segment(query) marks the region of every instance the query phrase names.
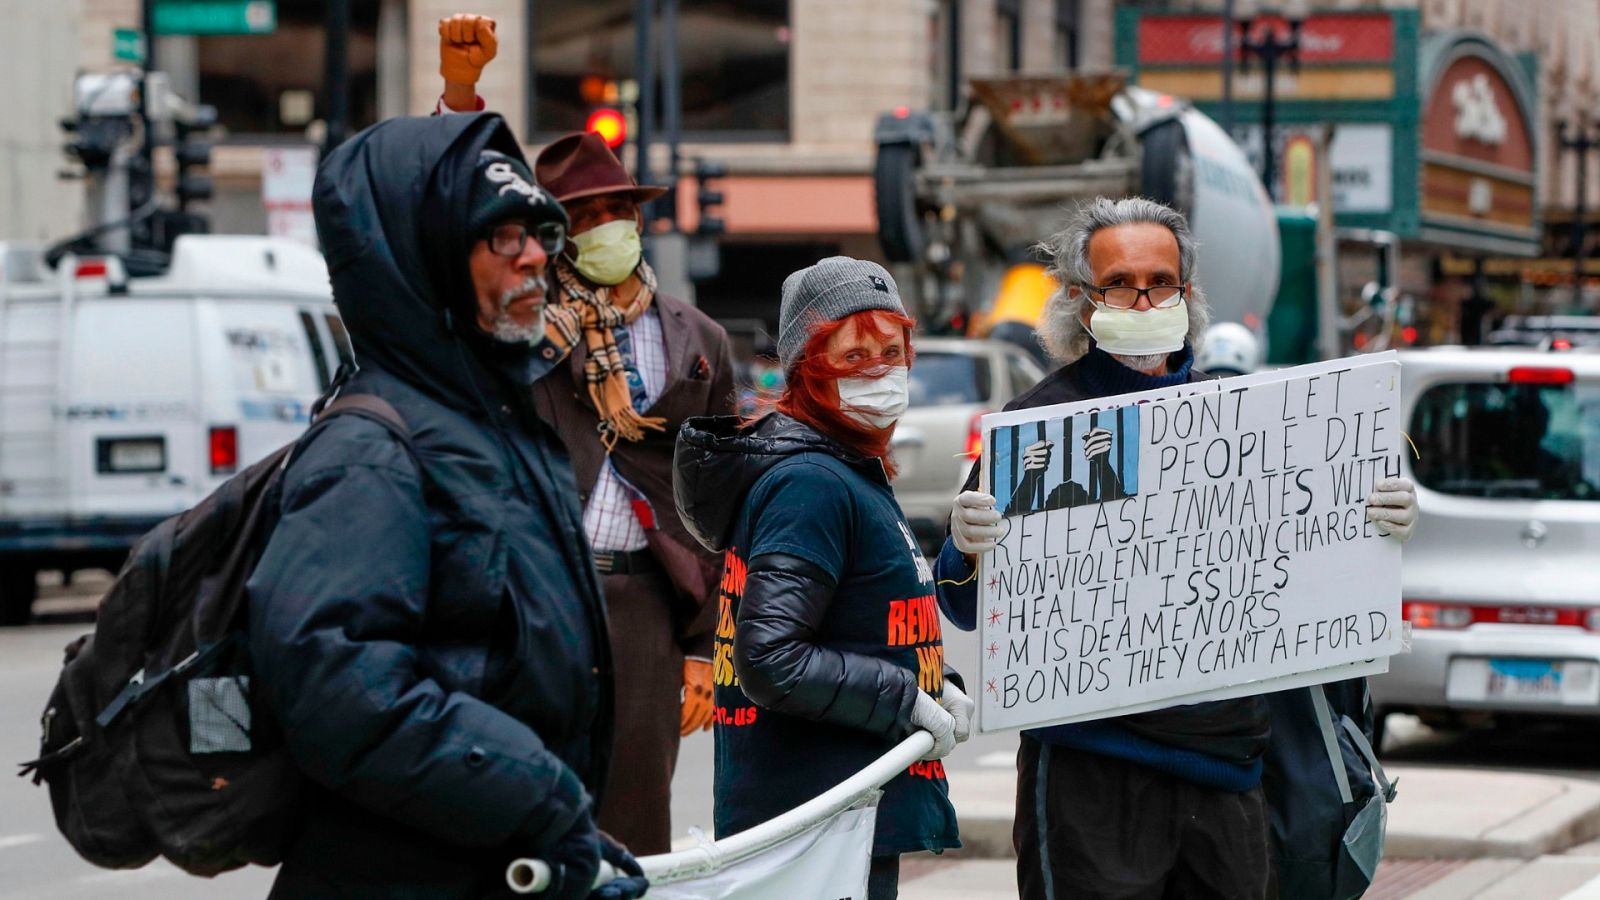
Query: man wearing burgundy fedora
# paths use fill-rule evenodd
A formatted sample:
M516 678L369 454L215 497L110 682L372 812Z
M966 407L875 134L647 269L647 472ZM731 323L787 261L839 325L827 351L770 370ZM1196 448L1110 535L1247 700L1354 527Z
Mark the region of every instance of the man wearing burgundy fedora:
M712 629L723 560L705 551L686 531L674 509L672 469L676 435L685 418L732 413L734 386L730 345L724 328L688 303L658 292L655 274L641 255L641 204L664 194L665 188L637 185L599 135L576 132L554 141L535 158L534 180L564 206L571 221L566 251L553 263L554 299L581 319L582 333L561 377L548 377L534 385L535 405L568 446L584 511L583 522L607 600L615 660L616 740L598 824L640 856L670 851L670 786L681 736L710 727L712 714ZM494 27L483 17L456 16L440 26L446 88L440 106L465 111L483 108L473 86L489 58L474 32Z

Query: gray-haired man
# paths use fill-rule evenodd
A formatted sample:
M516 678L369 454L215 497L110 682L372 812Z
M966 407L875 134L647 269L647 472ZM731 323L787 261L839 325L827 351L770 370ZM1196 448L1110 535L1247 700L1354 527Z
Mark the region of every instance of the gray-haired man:
M1025 898L1265 898L1273 891L1268 819L1261 788L1262 757L1269 731L1265 700L1250 697L1178 707L1080 724L1023 731L1014 832L1020 894ZM1193 367L1194 345L1209 321L1205 298L1191 283L1196 250L1183 216L1153 200L1099 198L1084 208L1068 228L1048 241L1053 273L1064 287L1049 300L1038 332L1043 345L1063 366L1006 406L1008 410L1111 396L1211 378ZM975 555L991 550L1004 531L994 497L977 491L977 469L952 508L951 534L935 566L941 607L957 626L971 631L976 625ZM1381 480L1369 500L1368 516L1382 533L1406 540L1415 520L1415 493L1409 479ZM1025 467L1044 469L1054 447L1035 445L1027 448Z

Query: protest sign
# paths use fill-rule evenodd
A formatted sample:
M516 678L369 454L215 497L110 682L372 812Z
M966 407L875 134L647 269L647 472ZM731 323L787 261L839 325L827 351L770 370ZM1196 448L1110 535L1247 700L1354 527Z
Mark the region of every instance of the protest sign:
M1400 474L1400 457L1409 447L1400 422L1400 367L1392 352L1128 395L990 415L983 419L982 481L1005 517L1006 535L982 560L978 582L980 731L990 731L1084 720L1300 686L1387 670L1387 656L1400 651L1400 545L1381 536L1365 517L1365 500L1376 480Z

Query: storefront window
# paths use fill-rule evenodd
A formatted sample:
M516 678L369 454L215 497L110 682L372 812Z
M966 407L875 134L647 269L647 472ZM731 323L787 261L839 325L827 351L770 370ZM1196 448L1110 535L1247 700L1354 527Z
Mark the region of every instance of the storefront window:
M790 124L789 75L790 24L788 0L679 0L678 25L684 137L696 141L786 140ZM634 0L544 0L534 5L535 135L542 138L582 128L595 108L623 106L634 96L635 65ZM665 124L658 101L657 127Z
M277 0L277 28L269 35L205 36L196 39L200 101L217 107L220 124L232 135L304 135L308 124L325 116L323 89L326 4L317 0ZM377 27L379 0L350 0L348 133L377 121Z

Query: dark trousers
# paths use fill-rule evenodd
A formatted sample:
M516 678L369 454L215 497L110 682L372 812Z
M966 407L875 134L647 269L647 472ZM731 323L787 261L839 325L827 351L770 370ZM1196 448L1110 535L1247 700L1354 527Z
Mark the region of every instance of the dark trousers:
M1274 897L1268 818L1261 788L1238 794L1201 786L1132 762L1093 753L1044 744L1024 734L1019 751L1014 844L1018 853L1019 896L1031 900L1263 900Z
M900 855L871 856L866 900L895 900L898 896L898 883L900 863Z
M613 574L602 577L615 670L615 740L605 790L596 820L599 826L639 856L669 852L671 843L670 792L680 739L683 654L675 639L671 612L672 588L663 574Z

